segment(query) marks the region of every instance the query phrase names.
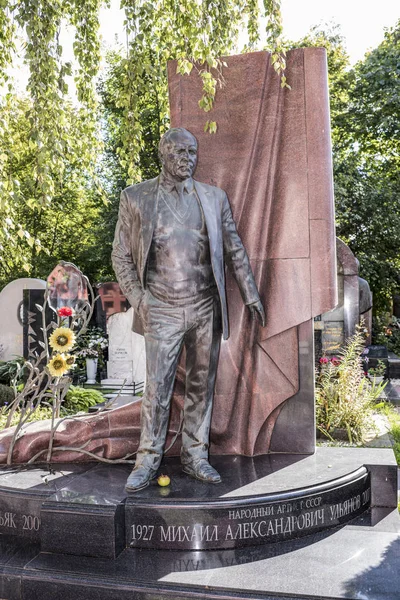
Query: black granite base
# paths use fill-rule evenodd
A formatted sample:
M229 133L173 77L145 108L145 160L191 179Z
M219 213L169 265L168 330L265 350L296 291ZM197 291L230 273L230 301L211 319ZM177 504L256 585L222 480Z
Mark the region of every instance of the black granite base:
M0 473L0 532L41 542L42 551L114 559L125 547L154 548L165 550L204 550L234 548L299 538L348 521L372 506L397 506L396 468L391 450L320 448L314 456L275 454L251 458L230 456L214 457L212 461L223 476L223 482L216 486L197 481L184 474L177 458L165 459L160 470L170 474L171 485L162 489L155 480L145 489L127 497L124 487L130 466L97 464L79 465L60 465L51 470L45 467L3 469Z
M125 525L124 506L126 495L124 488L130 468L118 465L108 465L98 464L90 469L80 478L72 481L45 500L42 505L41 516L41 538L42 550L46 552L73 554L110 558L115 558L125 547Z
M400 579L398 564L400 553L400 520L397 511L381 508L368 511L344 526L317 533L307 538L254 547L220 551L201 551L171 552L137 549L125 549L116 560L40 553L34 544L23 544L15 538L3 538L0 547L0 598L11 600L240 600L332 600L336 599L369 600L395 600L399 597Z
M273 494L222 497L205 500L189 498L174 500L155 498L128 498L125 508L125 518L127 542L131 547L179 550L204 550L233 548L297 538L343 523L366 510L370 505L371 492L370 475L364 466L346 476L316 485Z
M385 397L384 399L397 407L400 407L400 375L397 379L388 381L383 394Z
M176 459L168 459L161 468L171 476L171 487L162 489L154 481L148 488L127 498L123 488L130 467L118 465L60 465L49 471L46 467L4 469L0 475L0 523L3 533L0 537L0 598L10 600L91 600L232 599L252 600L354 598L368 600L394 600L399 589L398 564L400 541L400 521L395 507L397 500L397 470L392 451L379 449L319 448L314 456L219 457L212 460L224 477L221 485L203 484L184 475ZM138 541L143 546L158 545L159 549L125 547Z
M396 355L396 354L392 352L388 352L388 375L389 379L400 379L400 357Z
M41 535L41 510L44 502L62 488L68 487L74 479L86 473L92 469L94 465L60 464L54 469L40 466L27 468L18 466L0 469L0 534L9 534L35 541L40 541Z

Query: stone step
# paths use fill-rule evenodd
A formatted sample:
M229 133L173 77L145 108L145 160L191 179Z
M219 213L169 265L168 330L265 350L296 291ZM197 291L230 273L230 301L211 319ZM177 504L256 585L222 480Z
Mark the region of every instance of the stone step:
M114 464L65 465L61 468L3 469L0 473L0 532L41 541L42 551L108 558L115 558L124 547L189 550L238 548L290 539L338 526L368 509L371 501L374 506L397 506L397 468L390 450L339 448L319 448L317 455L269 455L252 458L240 456L221 456L212 458L212 463L223 476L219 485L206 484L183 473L179 458L165 458L159 471L170 475L171 485L162 489L154 479L148 487L128 497L124 488L131 466Z

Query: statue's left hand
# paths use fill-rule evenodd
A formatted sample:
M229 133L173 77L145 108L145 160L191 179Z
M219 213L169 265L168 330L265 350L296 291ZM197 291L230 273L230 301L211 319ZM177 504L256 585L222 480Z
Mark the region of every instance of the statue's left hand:
M248 307L251 313L252 319L258 318L260 322L262 327L265 327L266 319L265 311L261 301L258 301L249 305L248 306Z

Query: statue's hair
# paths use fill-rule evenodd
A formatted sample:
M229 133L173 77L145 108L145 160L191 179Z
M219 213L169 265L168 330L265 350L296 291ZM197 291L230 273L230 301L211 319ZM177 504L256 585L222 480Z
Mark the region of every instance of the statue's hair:
M194 139L196 146L198 145L195 136L191 132L184 128L180 127L178 128L171 128L164 133L160 140L158 150L160 160L165 150L170 144L170 138L175 134L180 133L184 133L190 135Z

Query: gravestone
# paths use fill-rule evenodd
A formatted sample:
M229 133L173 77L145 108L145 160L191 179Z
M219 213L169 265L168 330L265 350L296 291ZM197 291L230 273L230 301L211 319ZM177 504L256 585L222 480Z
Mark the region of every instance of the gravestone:
M43 289L24 290L23 299L23 350L25 359L34 359L35 355L43 353L43 313L41 309L44 305L45 299L45 290L47 289L47 299L45 311L45 318L47 327L53 322L53 329L57 325L57 310L62 307L70 307L75 309L88 303L88 280L74 264L61 260L54 268L44 283Z
M104 385L118 382L122 383L126 378L126 383L130 384L134 382L143 382L145 378L145 357L144 340L143 336L132 332L133 308L131 308L126 312L117 312L109 317L107 323L107 331L109 339L109 347L108 349L109 359L107 363L107 371L108 379L103 381Z
M98 292L101 300L101 304L107 320L112 315L128 311L130 307L129 301L126 298L122 292L118 283L114 282L107 282L98 285Z
M392 298L393 310L393 314L396 318L400 318L400 295L399 293L395 293Z
M0 293L0 360L6 361L11 360L17 356L22 356L24 347L23 340L23 296L24 290L44 290L46 287L46 282L40 279L26 278L22 278L10 282Z
M321 355L335 355L344 343L346 339L353 335L362 316L368 332L366 343L370 343L371 337L372 315L372 296L368 283L358 275L359 271L359 265L358 261L348 246L337 237L336 241L337 255L337 269L338 303L334 309L321 315L320 319L314 323L316 346L321 348Z
M368 346L368 350L367 357L368 361L366 367L367 372L372 368L376 368L378 366L378 362L383 362L388 370L389 365L389 354L387 347L383 345L376 344ZM392 360L396 361L397 357L392 353L390 353L392 356ZM386 373L388 373L387 369Z

